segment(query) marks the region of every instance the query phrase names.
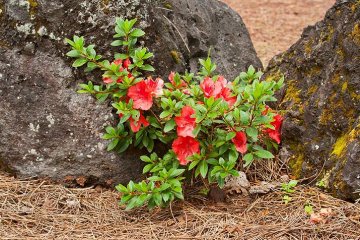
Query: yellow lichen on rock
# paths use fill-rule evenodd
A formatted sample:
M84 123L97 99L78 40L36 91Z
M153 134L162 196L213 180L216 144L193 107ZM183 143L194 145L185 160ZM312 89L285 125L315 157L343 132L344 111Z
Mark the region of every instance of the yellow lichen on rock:
M173 50L169 52L171 53L170 54L173 60L176 64L179 64L181 61L180 57L179 52L175 51L177 50Z
M302 171L302 166L304 162L304 154L302 153L297 154L299 155L294 155L291 159L290 158L289 165L292 170L292 174L295 178L299 179L301 177Z
M345 54L343 50L339 48L336 50L337 55L340 57L340 60L344 60L345 58Z
M315 65L314 67L313 67L306 73L308 77L312 77L320 74L322 69L321 67Z
M272 72L272 73L266 76L265 81L269 82L273 81L277 81L284 76L282 72L281 72L279 68L276 72Z
M358 124L354 129L350 131L349 136L350 142L351 142L357 138L359 138L360 136L360 124Z
M32 18L35 17L36 13L36 9L38 5L38 4L37 0L28 0L29 6L30 7L29 11L30 15Z
M301 90L302 89L298 89L295 85L296 81L294 80L290 80L287 84L285 97L284 98L283 102L293 101L296 104L300 104L302 101L301 96L300 98Z
M360 45L360 29L359 24L355 24L355 25L351 34L351 36L353 40L356 44Z
M351 5L351 8L353 14L360 5L360 0L357 0L357 2Z
M332 83L335 84L339 83L341 77L340 74L335 74L331 80Z
M306 54L309 55L311 54L312 50L312 46L314 42L311 38L310 40L307 41L304 46L306 48L304 49Z
M359 123L356 127L342 136L338 138L333 146L331 154L340 157L344 155L347 145L356 139L358 136L359 138L360 130L360 125Z
M313 85L308 89L307 93L309 96L313 94L318 90L318 86L317 85Z
M348 142L348 136L346 133L346 135L339 137L333 146L333 149L331 154L336 155L339 157L343 154Z
M348 85L348 83L346 82L344 82L341 89L343 94L344 93L345 93L347 89Z
M333 26L329 25L328 26L328 27L326 31L322 32L321 31L320 38L323 41L329 42L332 38L334 33L334 29Z

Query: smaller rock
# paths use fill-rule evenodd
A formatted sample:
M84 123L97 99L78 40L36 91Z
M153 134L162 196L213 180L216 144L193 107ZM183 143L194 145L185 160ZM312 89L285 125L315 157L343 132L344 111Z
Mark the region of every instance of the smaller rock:
M287 175L282 175L280 178L280 182L283 183L288 183L290 181L290 177Z
M236 193L237 194L241 194L248 195L248 190L250 187L250 183L247 178L245 173L241 171L239 171L239 176L237 177L230 176L226 179L225 180L225 186L224 188L227 193L232 194Z
M260 185L251 186L249 190L249 193L252 194L265 194L276 189L278 187L279 187L281 183L277 182L271 182L271 183L264 181L263 180L260 184Z

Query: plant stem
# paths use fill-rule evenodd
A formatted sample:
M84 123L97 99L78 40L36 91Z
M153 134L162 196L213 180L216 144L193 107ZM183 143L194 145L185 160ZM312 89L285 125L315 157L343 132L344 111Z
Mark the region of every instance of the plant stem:
M161 126L162 128L163 126L163 124L162 124L160 119L158 117L153 111L154 110L150 109L149 110L156 119Z

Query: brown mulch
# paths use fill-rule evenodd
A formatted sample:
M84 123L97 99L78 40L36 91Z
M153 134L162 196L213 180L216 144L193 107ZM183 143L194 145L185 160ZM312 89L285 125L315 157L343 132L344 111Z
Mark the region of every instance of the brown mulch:
M279 191L254 199L239 196L231 198L228 203L212 203L198 198L173 204L172 209L158 210L150 212L145 209L130 211L125 211L117 205L118 194L111 191L100 191L92 188L82 189L72 189L40 180L20 180L0 174L0 239L278 239L360 239L360 205L350 203L328 196L314 188L299 187L292 197L292 201L287 205L282 202L283 193ZM334 214L327 218L327 223L314 224L309 222L309 216L304 212L304 207L307 203L311 203L317 213L321 208L330 208Z
M335 2L335 0L222 0L239 13L243 19L249 31L256 50L265 67L272 57L286 50L299 39L304 28L309 25L313 25L318 21L322 20L326 12Z

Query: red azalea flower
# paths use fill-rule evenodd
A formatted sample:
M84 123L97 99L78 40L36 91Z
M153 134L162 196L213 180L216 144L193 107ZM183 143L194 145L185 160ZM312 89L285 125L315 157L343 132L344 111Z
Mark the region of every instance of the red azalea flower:
M152 91L152 92L155 97L159 97L163 95L163 91L164 81L160 78L156 78L155 82L151 77L148 77L145 81L148 86L148 89Z
M235 96L231 97L231 90L228 88L223 88L220 94L220 97L230 105L228 106L233 106L236 102L237 101L237 97Z
M184 94L189 95L191 94L190 90L188 89L184 89L183 92Z
M178 136L185 137L194 137L193 131L194 131L196 124L196 118L192 117L191 117L195 112L196 111L189 106L186 106L182 108L181 112L181 116L177 117L175 117L175 121L177 125L177 132Z
M135 133L139 131L141 127L142 124L144 128L145 127L149 126L149 123L143 115L141 111L140 110L140 115L139 120L135 122L135 121L131 116L129 119L131 130Z
M133 107L136 109L149 110L153 104L151 90L149 90L147 85L145 81L141 79L141 81L132 86L128 89L128 97L133 100Z
M162 93L163 80L159 78L155 81L150 78L146 79L148 80L142 80L129 88L128 93L128 97L133 100L134 104L134 106L133 104L134 109L149 110L151 107L153 103L153 96L160 96Z
M221 83L216 84L210 77L206 77L200 84L200 87L203 91L206 98L208 98L212 97L216 98L219 93L220 93L222 88L221 87Z
M186 87L187 85L183 79L182 81L181 79L180 84L176 85L174 78L175 76L175 72L171 72L168 77L168 78L172 85L176 87L177 88Z
M116 65L122 65L122 63L123 63L121 59L117 59L112 62Z
M278 114L274 116L274 121L270 124L273 125L275 129L266 129L265 131L269 136L272 139L278 144L280 144L281 140L281 127L283 119L281 115Z
M110 77L103 77L103 81L105 84L109 84L113 82L112 78Z
M227 84L227 80L222 76L219 76L217 81L215 83L210 77L206 77L200 85L200 86L203 91L206 98L214 97L215 98L220 98L224 89L226 89Z
M235 146L237 151L243 154L246 153L247 149L247 138L245 133L243 132L236 132L236 136L232 139L232 143L233 142Z
M175 72L171 72L168 77L168 78L172 85L176 85L174 83Z
M199 142L195 139L191 137L179 137L172 143L172 148L176 155L181 165L185 165L188 163L187 159L188 157L193 155L196 153L200 153L200 146Z
M219 76L216 82L220 88L224 88L227 87L228 83L226 79L225 80L224 76Z
M124 60L123 65L124 68L128 69L131 64L131 60L127 58L127 59Z

